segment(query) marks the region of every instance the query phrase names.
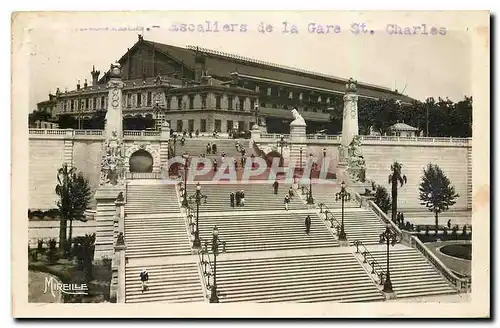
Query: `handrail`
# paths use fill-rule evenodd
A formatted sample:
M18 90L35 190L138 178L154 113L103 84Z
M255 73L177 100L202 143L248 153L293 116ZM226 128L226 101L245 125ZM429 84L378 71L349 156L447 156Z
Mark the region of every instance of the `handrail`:
M363 257L363 263L368 263L372 269L371 275L372 274L377 274L380 280L380 285L383 285L384 281L383 277L384 278L386 274L385 270L381 266L376 259L366 247L360 240L357 240L353 242L354 246L356 246L356 253L360 253L359 250L359 246L362 246L364 250L361 254ZM370 256L370 261L367 261L367 255ZM376 271L378 270L379 272Z
M417 238L414 236L410 237L413 241L416 249L420 251L424 257L426 257L441 273L455 288L461 292L465 291L466 292L470 290L471 286L471 277L467 278L460 278L455 274L432 252Z
M211 290L210 277L212 274L211 272L212 268L212 264L210 259L209 252L202 247L198 252L198 256L200 261L200 265L203 277L204 285L206 289L206 296L208 299L209 295L208 291ZM208 271L207 269L207 264L209 269ZM206 259L205 261L205 257L206 255Z
M371 210L380 218L387 224L390 224L393 230L397 232L398 235L403 236L403 233L399 227L390 219L387 216L372 200L369 200L368 203Z
M330 228L335 228L338 236L340 232L341 223L336 219L328 205L324 203L319 203L318 205L320 208L320 213L324 213L325 215L325 221L330 221ZM336 225L334 227L333 221L337 222L336 223ZM328 214L332 215L331 216L331 218L328 218ZM323 210L323 208L326 208L326 210Z

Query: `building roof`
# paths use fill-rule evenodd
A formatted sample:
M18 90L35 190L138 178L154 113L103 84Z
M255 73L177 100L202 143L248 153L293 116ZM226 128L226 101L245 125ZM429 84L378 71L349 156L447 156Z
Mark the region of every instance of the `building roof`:
M392 131L417 131L420 129L411 126L407 124L403 123L397 123L393 125L388 128Z
M221 52L199 47L189 46L185 48L140 39L134 46L142 42L153 47L158 51L163 53L182 64L190 70L194 70L196 53L199 52L203 53L205 57L205 66L208 70L208 74L216 78L230 78L231 73L236 72L250 76L293 84L300 86L310 86L344 94L347 80L341 78L308 71L300 69L287 67L254 59ZM414 99L396 92L386 87L377 86L362 82L358 82L358 95L373 98L399 99L404 102L411 103ZM120 60L120 62L126 58L126 53Z

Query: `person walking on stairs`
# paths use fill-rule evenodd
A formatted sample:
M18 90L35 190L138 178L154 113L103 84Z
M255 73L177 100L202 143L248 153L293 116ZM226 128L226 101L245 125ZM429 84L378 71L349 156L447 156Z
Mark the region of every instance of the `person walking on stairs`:
M212 146L212 154L216 154L217 150L217 147L215 143L213 143Z
M284 200L285 210L288 211L288 206L290 202L290 198L288 192L285 196Z
M212 146L211 146L210 142L209 142L206 147L206 153L209 154L211 153Z
M292 185L289 189L288 193L291 199L292 199L294 195L294 191Z
M278 192L279 184L277 180L275 180L273 184L274 194L278 194Z
M235 196L234 192L231 192L230 195L230 206L233 207L235 206Z
M238 207L240 206L240 202L241 198L240 198L241 196L240 191L236 191L235 195L236 205Z
M447 225L448 229L451 229L451 220L450 218L447 222Z
M241 196L240 202L241 206L244 206L245 204L245 197L244 190L241 190L240 193L240 198Z
M311 225L311 219L309 215L308 215L305 220L306 235L307 234L309 234Z
M140 274L141 283L142 287L142 292L148 290L147 281L148 283L149 277L148 273L146 269L143 269Z

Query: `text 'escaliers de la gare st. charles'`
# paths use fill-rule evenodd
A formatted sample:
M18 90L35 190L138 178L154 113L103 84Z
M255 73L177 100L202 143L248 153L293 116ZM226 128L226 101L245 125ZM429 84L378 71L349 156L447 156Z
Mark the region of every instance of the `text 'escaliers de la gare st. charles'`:
M263 22L253 27L248 24L227 23L218 21L207 21L201 23L193 23L173 22L169 28L169 32L196 32L201 33L210 32L243 33L255 31L264 34L276 33L293 34L297 34L303 31L307 33L320 35L323 34L331 35L340 34L346 31L355 35L371 35L383 33L390 35L401 36L419 35L442 36L447 34L447 28L440 26L436 26L424 23L416 25L407 25L392 23L385 25L385 29L381 30L370 29L366 23L360 22L354 22L344 28L337 24L324 24L311 22L305 26L301 26L285 21L280 24L272 24Z

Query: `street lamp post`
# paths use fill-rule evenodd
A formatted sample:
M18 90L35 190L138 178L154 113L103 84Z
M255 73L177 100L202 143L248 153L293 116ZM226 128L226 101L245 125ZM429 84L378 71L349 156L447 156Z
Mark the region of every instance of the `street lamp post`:
M388 293L393 293L392 282L391 284L390 276L389 253L389 245L390 245L394 246L397 242L397 234L392 231L391 229L391 225L387 223L386 229L381 235L380 233L380 238L379 242L382 243L386 243L387 247L386 262L387 265L386 270L386 275L383 290L383 292Z
M186 151L182 156L183 157L185 161L184 166L184 192L182 204L183 207L187 207L188 206L187 193L187 175L188 167L189 155Z
M284 161L283 156L283 147L287 145L288 144L286 140L284 139L284 135L281 134L280 136L280 140L277 143L278 147L280 147L280 152L281 160Z
M212 252L214 256L213 279L213 283L211 288L211 292L210 303L219 303L219 300L217 290L217 257L219 254L219 246L222 245L222 253L225 253L225 248L226 242L219 239L218 234L220 234L216 225L213 229L212 242L211 249L212 247ZM208 242L205 242L205 252L208 248Z
M310 183L309 190L309 194L307 200L307 204L314 204L314 200L312 192L312 166L311 167L309 178ZM310 161L312 164L313 158L313 157L312 153L309 155Z
M194 195L190 196L188 200L193 201L196 203L196 229L194 232L193 248L201 248L201 241L199 235L199 207L201 203L202 198L203 199L205 204L206 204L207 196L202 193L201 190L201 186L199 182L198 182L196 186L196 190Z
M347 192L345 187L345 183L346 182L342 181L341 186L341 191L335 194L335 200L337 201L341 200L341 205L342 209L341 214L341 224L339 236L339 240L342 241L346 241L347 239L344 227L344 202L346 201L350 201L350 193Z

